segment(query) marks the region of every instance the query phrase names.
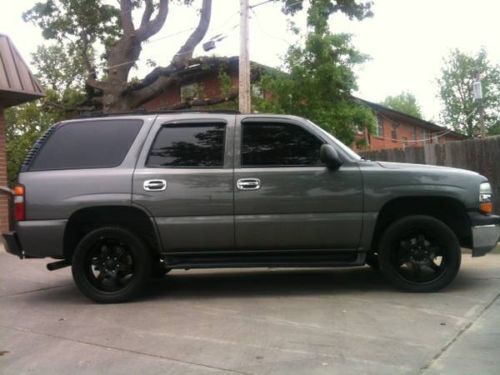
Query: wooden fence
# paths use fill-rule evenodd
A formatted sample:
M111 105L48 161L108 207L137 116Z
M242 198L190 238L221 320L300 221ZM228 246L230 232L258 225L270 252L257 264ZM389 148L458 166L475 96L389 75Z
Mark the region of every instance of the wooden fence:
M500 213L500 136L496 136L483 139L473 139L462 141L451 142L443 144L427 144L423 147L411 147L404 149L390 149L375 151L362 152L361 155L367 159L381 161L401 162L447 166L471 170L479 173L487 177L493 186L494 192L494 207L496 213Z

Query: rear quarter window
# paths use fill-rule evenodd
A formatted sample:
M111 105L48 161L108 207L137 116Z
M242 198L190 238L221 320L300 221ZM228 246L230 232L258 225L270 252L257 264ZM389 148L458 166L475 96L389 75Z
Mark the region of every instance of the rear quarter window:
M66 169L109 168L118 166L122 163L129 149L136 137L143 123L143 120L129 120L121 119L119 120L85 121L68 123L57 126L45 143L38 152L29 169L31 171Z

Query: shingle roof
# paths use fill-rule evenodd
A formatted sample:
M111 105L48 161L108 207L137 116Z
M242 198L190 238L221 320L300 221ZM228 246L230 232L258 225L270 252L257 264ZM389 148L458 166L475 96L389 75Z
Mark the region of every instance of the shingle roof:
M20 104L44 96L43 90L38 82L31 72L19 53L8 36L0 33L0 105L7 107Z

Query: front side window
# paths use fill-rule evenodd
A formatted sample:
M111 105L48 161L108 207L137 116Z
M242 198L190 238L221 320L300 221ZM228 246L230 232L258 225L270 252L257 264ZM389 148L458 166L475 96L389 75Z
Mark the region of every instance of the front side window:
M225 124L215 124L195 124L167 125L162 127L158 133L149 154L146 166L160 168L183 167L192 168L201 167L222 168L224 163Z
M105 168L116 167L122 163L142 125L143 120L122 119L118 120L84 121L65 123L56 127L41 149L28 170L34 171L66 169Z
M242 127L242 148L241 163L242 167L269 166L312 166L321 165L320 156L320 147L324 143L315 136L304 129L298 126L290 124L272 123L244 123Z

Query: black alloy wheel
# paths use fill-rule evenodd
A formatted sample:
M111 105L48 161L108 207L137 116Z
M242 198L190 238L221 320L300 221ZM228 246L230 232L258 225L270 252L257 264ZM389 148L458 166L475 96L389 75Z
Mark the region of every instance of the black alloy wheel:
M133 255L128 245L116 238L102 237L96 241L94 245L88 253L85 262L87 277L94 287L100 290L108 292L114 292L124 288L133 278L134 274L134 262Z
M105 227L91 231L79 243L74 254L72 264L72 270L74 281L82 293L96 302L110 303L123 302L132 298L137 294L151 274L151 255L141 239L129 230L118 227Z
M421 292L427 292L436 291L448 285L455 277L460 267L461 259L461 250L455 234L446 224L433 217L421 215L415 215L402 218L393 223L385 232L381 241L379 252L381 270L390 281L400 288L408 291Z

